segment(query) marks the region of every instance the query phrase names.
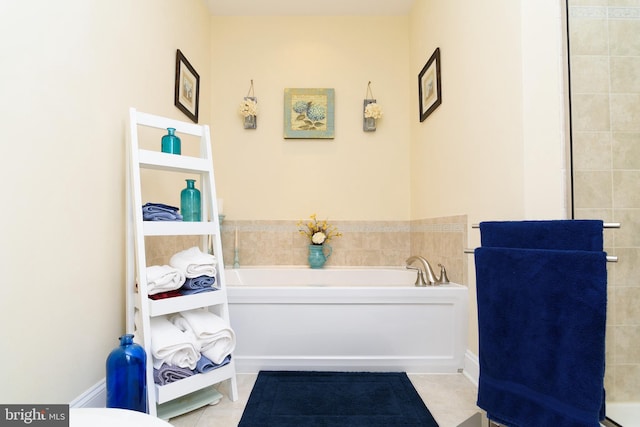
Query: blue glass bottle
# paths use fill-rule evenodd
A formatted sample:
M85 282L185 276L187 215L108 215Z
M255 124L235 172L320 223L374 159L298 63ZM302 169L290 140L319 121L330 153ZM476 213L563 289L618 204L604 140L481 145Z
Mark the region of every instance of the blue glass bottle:
M133 342L134 335L127 334L120 337L120 345L111 351L106 362L106 386L107 398L106 407L111 408L119 408L148 413L147 400L146 373L146 353L143 347Z
M195 186L195 180L191 179L186 179L187 187L181 191L181 213L183 217L183 221L201 221L201 193Z
M175 128L167 128L168 134L163 136L161 141L162 143L162 152L167 153L176 154L181 155L181 141L179 137L175 135Z

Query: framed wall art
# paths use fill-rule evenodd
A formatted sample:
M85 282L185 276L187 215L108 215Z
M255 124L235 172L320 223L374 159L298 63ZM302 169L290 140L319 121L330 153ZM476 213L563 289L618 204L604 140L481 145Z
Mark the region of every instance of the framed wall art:
M193 67L178 48L176 55L175 78L175 89L174 102L175 106L196 123L198 122L199 96L199 81L200 77Z
M419 104L420 122L424 121L442 102L441 90L440 49L436 49L420 72L418 77L419 91Z
M312 88L307 89L303 88L286 88L284 92L284 139L330 139L334 138L334 128L335 96L334 89L320 88L316 89Z

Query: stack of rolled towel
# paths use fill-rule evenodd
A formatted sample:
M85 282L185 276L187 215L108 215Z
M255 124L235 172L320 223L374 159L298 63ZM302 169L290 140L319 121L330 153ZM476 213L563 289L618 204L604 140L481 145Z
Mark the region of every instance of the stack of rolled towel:
M144 221L182 221L183 219L182 215L178 212L179 208L164 204L158 203L146 203L142 208Z
M234 332L225 320L205 309L197 309L178 313L167 317L163 316L151 318L151 348L153 360L154 376L154 382L161 386L198 373L204 373L229 363L231 354L235 348L236 341Z
M202 252L197 246L180 252L172 256L168 265L147 267L147 277L148 295L153 299L160 299L183 295L190 295L217 290L214 286L217 272L216 267L217 260L215 256Z

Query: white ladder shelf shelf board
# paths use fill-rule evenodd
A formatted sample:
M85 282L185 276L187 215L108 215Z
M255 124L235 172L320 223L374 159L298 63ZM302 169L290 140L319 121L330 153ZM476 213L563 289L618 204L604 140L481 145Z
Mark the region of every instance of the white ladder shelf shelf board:
M212 386L227 380L230 400L235 401L238 397L235 362L233 356L228 364L203 374L198 374L164 385L154 384L151 345L150 318L202 307L206 307L229 323L229 315L219 218L215 186L209 127L175 120L140 112L131 107L128 118L127 147L128 164L127 183L127 266L126 297L127 333L133 333L147 353L147 395L149 414L167 419L208 404L218 403L221 395ZM147 269L145 236L201 236L201 250L207 253L211 241L217 262L215 284L219 290L192 295L153 300L148 297ZM200 177L203 222L164 221L143 221L141 169L150 169L196 175ZM138 131L141 126L159 129L175 128L177 136L181 134L198 137L200 141L200 157L193 157L140 149Z

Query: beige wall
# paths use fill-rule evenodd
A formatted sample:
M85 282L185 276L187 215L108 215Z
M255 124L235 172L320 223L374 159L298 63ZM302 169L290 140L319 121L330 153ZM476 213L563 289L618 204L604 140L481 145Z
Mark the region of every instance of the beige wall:
M2 1L0 6L3 65L0 69L0 118L2 125L2 155L0 159L0 184L5 202L0 229L2 243L0 301L0 339L4 346L0 362L0 403L63 403L71 401L105 376L105 359L124 331L124 246L125 120L129 106L154 113L186 119L173 105L175 50L180 47L202 76L201 113L206 122L210 116L210 66L209 14L202 1L141 0L137 1L66 0L53 2L43 1Z
M411 85L411 106L411 219L428 218L464 214L468 215L469 225L486 220L557 219L566 217L565 201L564 116L563 101L564 97L561 34L561 2L554 0L538 2L489 1L477 2L428 0L415 2L411 15L411 70L417 83L417 74L436 47L440 47L442 63L442 104L422 124L418 120L417 85ZM477 314L472 303L469 321L469 349L477 355ZM475 275L473 257L469 255L468 273L471 301L475 301ZM468 228L468 247L479 246L479 230Z
M408 17L214 17L212 25L212 117L214 162L219 197L224 198L224 212L229 220L261 219L266 220L305 219L314 212L321 218L364 220L409 220L409 78ZM335 140L295 140L283 138L283 101L285 88L335 88ZM372 82L373 94L385 112L375 132L362 132L362 110L368 81ZM242 118L237 112L239 103L247 93L252 78L259 107L257 130L243 130Z
M638 189L640 178L640 62L640 13L636 3L621 0L608 2L594 1L569 1L570 52L572 101L575 193L575 217L580 218L601 218L608 221L621 223L622 229L605 230L605 244L607 252L620 258L617 263L608 265L607 365L605 382L608 401L640 401L640 314L638 303L640 299L639 263L640 257L640 199Z

